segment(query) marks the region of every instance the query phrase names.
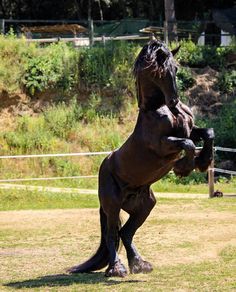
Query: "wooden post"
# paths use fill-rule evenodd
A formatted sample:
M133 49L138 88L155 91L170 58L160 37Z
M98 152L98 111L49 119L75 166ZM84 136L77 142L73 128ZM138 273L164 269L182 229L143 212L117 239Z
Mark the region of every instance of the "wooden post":
M5 19L1 19L1 34L5 34Z
M102 35L102 41L104 47L105 45L106 40L104 35Z
M166 44L167 46L168 44L168 22L166 21L164 21L164 41Z
M177 27L175 13L175 5L174 0L164 0L165 12L165 20L167 23L168 37L168 41L170 42L177 41Z
M89 30L89 34L90 46L93 46L94 44L94 32L93 19L90 19Z
M89 37L90 47L93 46L94 42L94 29L93 25L92 12L92 0L89 0L88 3L88 16L89 32Z
M213 159L208 169L208 177L209 193L209 198L213 198L214 196L214 159Z

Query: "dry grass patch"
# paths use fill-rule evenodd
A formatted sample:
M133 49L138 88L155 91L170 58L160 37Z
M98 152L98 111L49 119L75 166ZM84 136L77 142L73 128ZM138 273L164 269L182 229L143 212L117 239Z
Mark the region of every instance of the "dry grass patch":
M0 213L0 246L1 270L0 291L6 291L19 289L21 291L128 291L231 291L236 288L236 277L235 273L236 263L236 208L234 199L206 200L208 199L194 200L165 199L159 201L159 205L154 209L147 221L137 233L134 241L144 258L152 262L155 268L151 274L129 275L123 279L114 278L110 279L105 278L102 272L72 276L65 273L65 269L88 258L95 250L99 242L100 233L98 211L97 209L80 209L29 211L9 211ZM124 248L120 251L122 260L127 264ZM228 203L229 211L225 210ZM224 208L220 208L221 204Z

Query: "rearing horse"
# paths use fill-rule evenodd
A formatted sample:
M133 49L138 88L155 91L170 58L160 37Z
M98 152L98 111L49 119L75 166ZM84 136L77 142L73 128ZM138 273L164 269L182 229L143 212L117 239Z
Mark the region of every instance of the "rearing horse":
M213 129L203 129L195 127L191 110L179 100L176 85L176 78L177 66L173 57L177 52L179 47L171 52L162 42L154 40L145 45L137 57L134 67L134 74L136 78L137 95L139 112L136 125L133 132L122 146L105 158L101 165L99 173L99 194L100 208L101 240L100 245L95 255L85 262L70 269L70 273L80 273L94 271L108 266L105 273L106 276L116 276L123 277L128 273L125 267L120 261L117 250L121 238L126 250L130 273L147 273L153 271L150 263L143 260L132 242L135 232L144 222L155 205L156 201L150 185L163 177L172 169L178 176L186 176L195 168L205 172L212 159L212 154L214 134ZM119 216L121 208L129 214L129 220L121 227ZM200 153L196 153L194 143L203 140L203 148Z

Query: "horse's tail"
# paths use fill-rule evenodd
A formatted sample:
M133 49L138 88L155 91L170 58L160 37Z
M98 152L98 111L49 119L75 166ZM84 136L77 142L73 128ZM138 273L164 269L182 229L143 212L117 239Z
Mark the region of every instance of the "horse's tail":
M101 239L100 244L95 254L89 259L83 263L79 265L73 267L68 270L68 272L73 273L84 273L99 270L107 266L109 262L109 252L106 243L107 223L107 217L102 208L101 206L100 209L100 215L101 235ZM118 251L120 239L118 233L118 229L117 231L116 251L117 249ZM116 227L120 229L120 220L119 222L119 226Z

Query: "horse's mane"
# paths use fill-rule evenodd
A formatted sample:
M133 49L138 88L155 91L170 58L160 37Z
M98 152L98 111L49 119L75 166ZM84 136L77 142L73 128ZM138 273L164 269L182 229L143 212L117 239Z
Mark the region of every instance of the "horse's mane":
M134 65L133 73L137 78L137 74L142 70L150 68L150 69L154 74L158 73L160 77L164 75L165 75L166 70L171 64L175 65L174 59L171 52L170 51L165 45L165 44L160 41L156 40L153 40L143 47L136 59Z

